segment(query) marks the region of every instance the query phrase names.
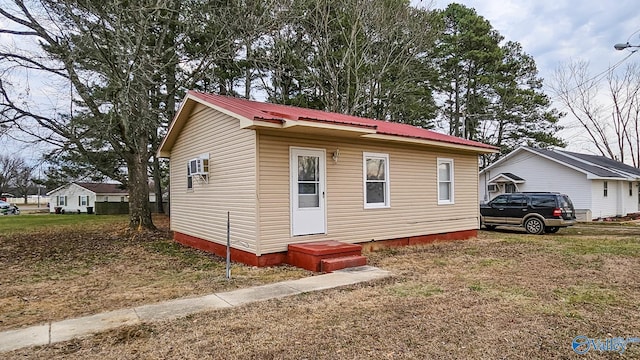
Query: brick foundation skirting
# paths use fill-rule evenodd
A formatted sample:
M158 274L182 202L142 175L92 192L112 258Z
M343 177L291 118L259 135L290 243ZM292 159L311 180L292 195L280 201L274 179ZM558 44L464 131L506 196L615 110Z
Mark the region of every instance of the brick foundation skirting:
M258 256L250 252L237 249L232 247L230 251L231 259L233 261L259 267L279 265L287 262L287 252L272 253ZM184 245L208 252L226 258L226 246L182 233L174 232L174 240Z
M465 240L477 237L477 229L467 230L454 232L407 237L387 240L374 241L359 243L363 248L363 250L372 251L376 251L385 248L427 244L439 241Z
M431 243L437 241L464 240L477 237L477 229L445 233L407 237L385 240L365 242L361 243L363 250L370 251L376 251L384 248L425 244ZM231 248L231 260L237 262L259 267L272 266L289 262L287 251L267 254L259 256L247 251ZM215 254L222 257L226 257L226 246L189 235L177 232L174 232L174 240L184 245Z

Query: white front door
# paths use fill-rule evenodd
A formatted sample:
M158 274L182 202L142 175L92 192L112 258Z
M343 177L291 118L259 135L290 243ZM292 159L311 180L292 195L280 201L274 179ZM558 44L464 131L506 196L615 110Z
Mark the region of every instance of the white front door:
M290 148L291 204L291 211L292 235L322 234L326 232L325 193L325 150L314 149L296 148Z

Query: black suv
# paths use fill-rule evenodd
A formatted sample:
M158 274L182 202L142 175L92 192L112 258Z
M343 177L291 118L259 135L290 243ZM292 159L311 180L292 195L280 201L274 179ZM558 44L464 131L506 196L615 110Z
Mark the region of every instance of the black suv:
M574 225L576 221L574 207L569 197L565 194L546 192L525 192L499 195L489 202L480 206L481 222L487 229L492 230L497 226L523 226L529 234L555 233L562 227Z

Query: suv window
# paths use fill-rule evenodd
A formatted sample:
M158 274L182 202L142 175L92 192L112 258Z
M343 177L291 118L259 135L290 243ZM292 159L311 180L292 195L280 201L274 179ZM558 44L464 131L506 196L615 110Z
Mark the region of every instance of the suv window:
M507 204L507 206L515 207L519 207L526 206L527 204L527 200L526 196L522 195L511 195Z
M531 206L534 207L556 207L556 197L553 195L535 195L531 197Z
M560 196L559 199L560 203L560 207L565 208L572 208L573 206L573 205L570 199L566 196Z
M503 206L507 204L508 196L506 195L499 195L490 202L492 206L493 205Z

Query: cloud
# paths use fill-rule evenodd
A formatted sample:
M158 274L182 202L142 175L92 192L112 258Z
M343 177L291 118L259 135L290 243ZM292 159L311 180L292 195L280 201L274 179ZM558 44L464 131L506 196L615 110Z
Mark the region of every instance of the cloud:
M615 51L613 44L628 42L635 45L640 45L640 14L637 10L637 1L621 0L614 2L588 0L580 2L565 0L538 0L534 1L512 0L460 0L454 1L436 0L433 4L434 8L443 9L450 3L455 2L476 10L477 14L488 20L491 24L506 40L521 43L524 51L532 56L536 62L540 77L545 78L546 90L553 79L556 69L573 61L585 61L589 63L589 72L592 76L603 73L629 55L629 51ZM567 116L560 122L568 129L559 134L566 139L570 139L569 148L576 151L588 152L592 150L584 130L579 126L575 126L577 119ZM640 61L640 55L634 54L624 62ZM601 100L606 105L610 101L604 94ZM561 104L553 104L557 108L562 109ZM552 99L554 95L547 90Z
M612 48L616 42L625 42L630 35L640 29L640 13L636 11L637 5L634 1L624 0L616 2L608 2L588 0L578 3L574 1L560 0L529 1L513 0L459 0L458 3L476 9L477 13L489 21L496 30L508 40L519 42L527 53L531 54L536 61L542 77L548 78L560 64L573 60L585 60L591 62L594 73L604 70L623 57ZM450 2L448 1L436 1L434 7L445 8ZM636 36L629 40L640 44L640 37Z

